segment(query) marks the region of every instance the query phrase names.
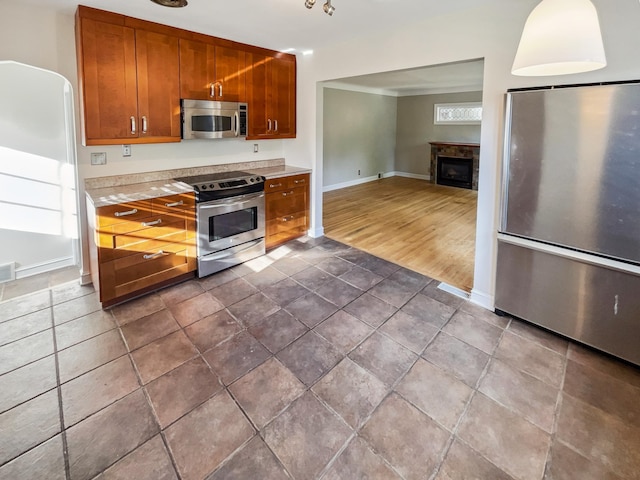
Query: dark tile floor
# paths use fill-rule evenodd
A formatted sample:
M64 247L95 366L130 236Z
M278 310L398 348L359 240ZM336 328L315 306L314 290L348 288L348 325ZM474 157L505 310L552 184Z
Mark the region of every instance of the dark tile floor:
M211 480L232 479L572 479L640 479L640 370L517 321L503 318L436 288L437 282L329 239L294 241L257 260L204 279L189 281L103 312L91 287L68 283L0 303L0 480L59 479Z

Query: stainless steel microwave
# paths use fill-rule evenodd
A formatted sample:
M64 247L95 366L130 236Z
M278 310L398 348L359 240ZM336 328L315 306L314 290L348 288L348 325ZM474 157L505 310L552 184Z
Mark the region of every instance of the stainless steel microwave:
M183 99L181 112L182 120L182 138L186 140L193 139L207 139L230 138L246 137L248 124L247 107L246 103Z

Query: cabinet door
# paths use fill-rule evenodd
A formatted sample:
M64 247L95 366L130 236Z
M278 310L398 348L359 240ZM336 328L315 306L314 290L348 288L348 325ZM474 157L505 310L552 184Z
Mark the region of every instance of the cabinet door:
M246 63L244 51L232 48L220 46L215 46L215 91L217 99L223 101L243 102L247 100L246 95Z
M272 96L271 104L272 108L272 115L274 120L273 133L279 136L295 136L296 116L296 66L295 59L285 58L275 58L271 63L271 86L270 88Z
M138 117L135 42L135 29L109 23L104 23L86 18L82 18L79 31L79 41L82 52L80 70L81 89L84 99L83 105L85 141L87 145L105 144L104 140L125 139L138 137L137 130L132 128L132 123L136 122Z
M180 39L180 94L181 98L189 99L210 100L214 100L215 66L215 47L211 44L183 39Z
M248 69L246 78L248 87L248 103L249 115L248 138L259 138L270 133L268 129L268 107L270 100L268 96L270 81L270 67L267 65L272 58L260 54L252 53L247 55L247 63Z
M164 141L180 140L180 99L179 76L179 53L178 38L163 34L140 30L136 30L136 55L138 80L139 136L153 142Z

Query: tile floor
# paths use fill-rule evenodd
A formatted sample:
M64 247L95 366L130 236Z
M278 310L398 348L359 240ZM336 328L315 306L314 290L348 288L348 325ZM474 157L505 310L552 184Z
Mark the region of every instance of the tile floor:
M0 480L59 479L211 480L232 479L558 479L640 479L640 370L517 321L501 317L437 289L435 281L327 239L292 242L261 259L203 279L190 281L103 312L92 288L69 283L0 303Z

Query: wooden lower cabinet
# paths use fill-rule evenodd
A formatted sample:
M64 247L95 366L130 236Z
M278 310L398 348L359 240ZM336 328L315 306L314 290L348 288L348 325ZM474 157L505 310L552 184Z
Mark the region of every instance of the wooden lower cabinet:
M90 245L91 273L94 284L104 308L141 294L192 276L197 267L196 249L195 198L193 192L95 208L90 200L86 201L90 231Z
M309 227L309 188L310 174L301 174L292 176L275 178L267 180L265 184L265 192L266 248L269 249L306 234Z

